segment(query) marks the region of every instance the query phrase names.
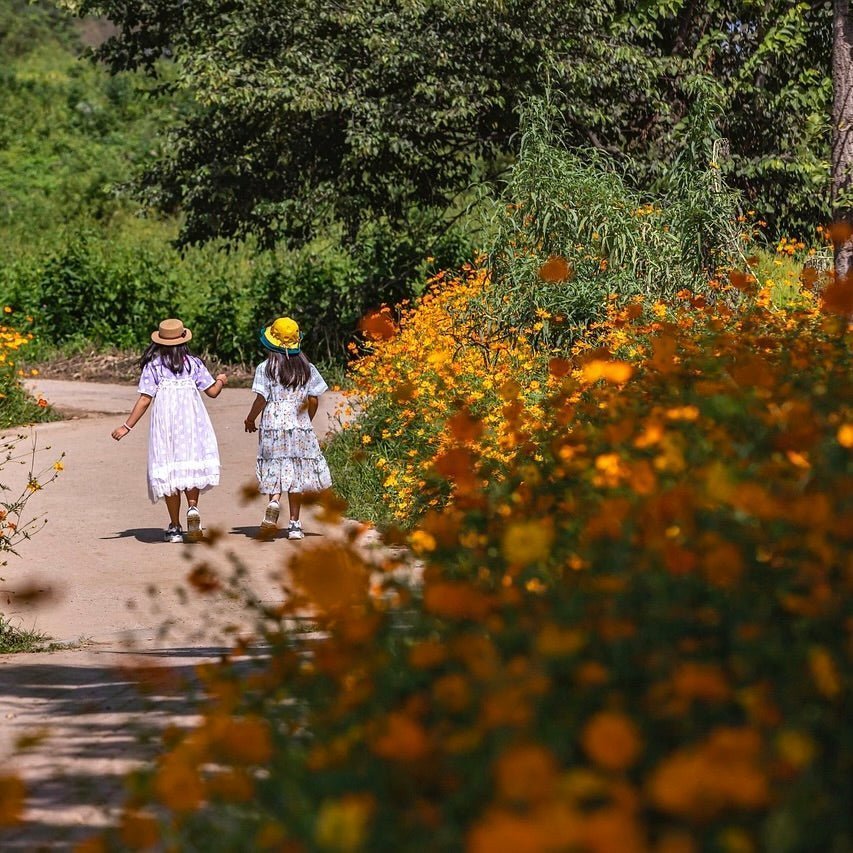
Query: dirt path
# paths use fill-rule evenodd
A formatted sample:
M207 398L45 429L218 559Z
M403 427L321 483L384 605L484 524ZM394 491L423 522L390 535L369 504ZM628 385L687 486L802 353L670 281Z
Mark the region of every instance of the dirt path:
M205 400L217 433L223 467L220 486L201 497L203 526L223 532L215 548L202 544L169 545L161 539L167 519L164 504L150 505L146 493L147 421L119 444L108 435L129 411L136 396L133 387L42 379L31 384L50 402L76 419L42 425L30 430L47 465L65 451L64 468L57 480L33 498L33 510L47 513L48 525L21 547L22 559L11 558L2 587L4 613L63 642L86 641L80 648L50 653L0 656L0 759L24 778L30 791L25 825L0 834L0 849L67 848L91 833L91 828L112 820L122 792L121 774L149 754L134 733L136 727L189 718L192 708L174 678L191 675L195 663L217 657L228 644L224 626L247 624L246 612L234 601L182 595L186 577L193 563L202 558L227 572L235 559L246 567L248 581L262 600L278 600L281 594L273 578L294 551L343 532L317 523L310 512L303 514L306 539L301 543L279 538L263 542L254 538L264 502L245 503L241 488L254 480L255 437L244 434L242 422L252 397L246 389L226 389L217 400ZM170 668L170 678L156 679L151 693L142 697L124 667L141 662ZM333 425L337 396L326 394L314 423L321 436ZM53 599L32 605L21 599L19 591L53 588ZM20 737L38 733L38 745L24 752L15 749Z

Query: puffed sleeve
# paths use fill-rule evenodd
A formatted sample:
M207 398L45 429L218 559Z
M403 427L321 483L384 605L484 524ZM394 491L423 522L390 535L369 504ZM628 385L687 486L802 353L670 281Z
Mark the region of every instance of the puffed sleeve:
M159 373L156 369L153 362L148 362L143 368L138 385L138 390L140 394L144 394L153 398L156 395L159 382Z
M307 395L316 397L328 390L328 386L323 378L315 366L311 363L310 368L310 377L307 386Z
M193 378L197 388L202 391L204 391L212 386L215 381L207 368L201 359L193 358Z
M255 373L252 387L252 391L268 400L270 392L269 381L266 372L267 362L265 361L257 366Z

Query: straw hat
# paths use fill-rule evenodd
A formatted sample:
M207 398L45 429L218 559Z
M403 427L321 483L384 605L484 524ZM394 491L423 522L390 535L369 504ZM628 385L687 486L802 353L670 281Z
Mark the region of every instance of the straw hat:
M158 330L151 334L151 340L158 344L166 346L175 346L189 342L192 337L191 331L185 327L182 321L178 319L166 319L159 324Z
M288 317L282 317L277 319L269 326L261 329L259 337L262 345L268 349L278 352L294 355L300 352L301 333L298 324L292 319Z

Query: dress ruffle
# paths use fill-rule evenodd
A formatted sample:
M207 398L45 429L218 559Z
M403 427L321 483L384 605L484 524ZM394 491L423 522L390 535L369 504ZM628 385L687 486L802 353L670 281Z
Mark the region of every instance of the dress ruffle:
M321 491L331 486L331 476L313 429L309 427L290 429L261 429L256 473L258 478L260 493L267 494L314 492Z
M155 466L149 469L148 480L149 499L154 503L163 497L187 490L197 488L203 492L219 484L218 457L209 457L198 461L174 463L167 465Z
M290 458L275 460L258 460L257 471L259 490L262 494L273 494L315 492L323 491L331 486L331 476L325 460L321 457L317 459Z

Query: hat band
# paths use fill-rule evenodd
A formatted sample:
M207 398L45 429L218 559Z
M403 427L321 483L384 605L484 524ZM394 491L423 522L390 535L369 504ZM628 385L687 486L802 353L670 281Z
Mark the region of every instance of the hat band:
M294 342L292 338L284 338L278 335L271 329L269 333L272 338L277 342L279 346L286 348L299 348L299 342L298 340Z
M179 332L181 333L176 333L168 331L164 331L160 330L159 335L162 339L169 340L175 340L186 337L187 331L185 328Z

